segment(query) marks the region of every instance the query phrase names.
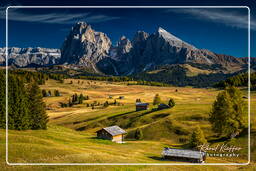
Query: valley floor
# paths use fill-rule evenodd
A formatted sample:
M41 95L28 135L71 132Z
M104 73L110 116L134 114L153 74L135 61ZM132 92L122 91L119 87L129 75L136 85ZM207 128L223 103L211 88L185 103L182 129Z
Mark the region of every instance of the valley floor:
M47 130L35 130L19 131L9 130L9 162L18 163L112 163L178 163L183 164L184 162L177 161L163 160L161 154L163 147L170 146L168 147L182 148L188 141L191 133L196 125L200 125L207 138L213 145L219 143L227 143L223 141L214 139L214 134L208 121L208 114L215 98L219 91L214 89L200 89L188 87L161 87L141 86L137 85L129 86L125 83L116 83L82 80L73 80L67 79L63 84L53 80L48 80L46 84L41 86L42 89L53 91L57 89L61 92L61 97L48 97L44 98L47 106L47 112L50 118ZM237 169L252 170L255 165L254 158L249 166L158 166L9 166L4 163L5 145L5 131L1 130L0 148L1 158L0 167L4 170L38 170L83 170L87 169L92 170L185 170L232 170ZM97 139L95 131L103 127L118 125L128 132L125 138L126 143L120 144L114 143L107 140ZM242 147L240 158L212 157L208 157L205 163L228 163L232 162L241 163L247 163L247 136L243 135L230 142L231 144ZM157 111L153 108L152 101L155 94L159 94L163 102L167 103L170 97L174 99L177 105L174 108ZM59 102L68 102L68 100L74 93L87 95L91 98L85 101L81 104L65 108L61 108ZM135 112L134 102L138 97L144 102L150 103L150 109L146 111ZM96 102L102 104L106 101L113 103L115 99L120 105L111 105L105 109L88 107L87 104L91 104ZM138 128L142 129L144 137L143 140L134 140L134 131ZM255 117L256 108L251 107L251 116L253 125L252 134L255 140ZM256 106L256 93L252 91L251 105ZM253 142L252 155L255 155L255 141L251 138ZM247 90L243 90L245 97ZM119 96L125 96L121 100Z

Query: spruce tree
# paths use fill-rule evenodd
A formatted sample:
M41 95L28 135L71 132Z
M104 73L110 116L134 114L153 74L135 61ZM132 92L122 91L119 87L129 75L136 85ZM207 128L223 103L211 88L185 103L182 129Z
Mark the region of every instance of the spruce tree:
M143 139L143 133L141 129L139 128L137 128L135 132L135 138L136 140L140 140Z
M197 126L195 130L193 132L191 136L190 142L190 146L194 148L196 148L200 145L202 145L208 142L206 141L208 140L206 140L203 132L199 126Z
M45 89L42 90L42 95L43 97L47 97L47 93Z
M8 83L8 129L25 130L30 128L29 112L28 97L23 81L16 76L11 74L9 74Z
M171 108L175 106L175 102L174 99L170 98L169 103L168 101L168 106Z
M78 103L81 104L83 103L84 98L83 94L80 94L78 99Z
M232 134L236 134L241 132L246 126L245 115L245 103L243 100L240 90L234 87L228 87L227 89L222 92L219 93L215 101L212 106L212 111L211 109L209 120L212 124L212 129L221 136L221 135L230 137Z
M36 82L32 82L29 86L29 105L30 113L31 129L47 129L48 116L47 115L45 109L45 103L43 102L42 95L41 95L39 87Z
M161 103L161 99L159 95L160 94L156 94L153 101L153 105L157 105Z

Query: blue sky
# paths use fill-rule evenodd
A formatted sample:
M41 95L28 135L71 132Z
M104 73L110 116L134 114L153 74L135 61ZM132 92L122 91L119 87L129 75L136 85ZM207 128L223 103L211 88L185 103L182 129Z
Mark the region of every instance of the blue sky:
M93 29L106 33L114 44L123 34L131 40L137 30L142 30L151 33L155 32L159 26L183 40L199 48L208 49L214 52L224 54L240 57L248 56L247 50L248 46L247 41L247 8L240 9L236 8L232 9L200 9L196 8L168 9L102 9L97 8L91 9L73 9L66 8L62 9L9 9L9 46L24 47L37 47L60 48L63 41L74 23L78 21L84 21L92 25ZM256 29L256 23L253 19L251 22L251 30L253 34ZM252 47L251 56L256 56L256 51ZM4 21L3 16L0 20ZM1 44L5 42L2 39Z

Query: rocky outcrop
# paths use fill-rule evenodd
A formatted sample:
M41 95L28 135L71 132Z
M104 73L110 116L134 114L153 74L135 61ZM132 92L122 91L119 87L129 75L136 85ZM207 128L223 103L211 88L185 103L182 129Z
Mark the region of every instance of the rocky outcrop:
M95 68L95 64L101 60L108 56L110 47L111 47L111 42L107 35L101 32L98 32L92 29L91 26L86 23L82 22L78 22L72 29L67 37L64 42L61 48L61 58L60 63L63 64L75 64L81 66L89 67L91 68L96 72L98 72L97 68Z
M21 48L13 47L8 49L8 64L10 65L14 65L18 67L38 66L44 66L56 64L59 62L60 56L60 51L59 49L39 48L41 47L33 48ZM0 48L0 65L5 65L6 61L5 52L6 54L6 48Z

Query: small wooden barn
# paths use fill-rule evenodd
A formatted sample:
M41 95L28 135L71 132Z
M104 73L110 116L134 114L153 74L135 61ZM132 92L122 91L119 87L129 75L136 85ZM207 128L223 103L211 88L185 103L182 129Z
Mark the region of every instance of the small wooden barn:
M162 103L158 105L158 110L166 109L170 108L170 106L166 104Z
M167 159L178 160L193 162L199 163L203 163L206 159L206 152L193 150L182 149L178 149L170 148L165 147L162 153L163 158Z
M147 110L148 109L149 103L143 103L137 102L136 105L136 111L145 110Z
M126 134L126 131L122 129L118 126L113 126L109 127L103 128L97 131L96 134L97 132L97 137L99 138L114 141L112 142L122 143L124 139L124 134Z

